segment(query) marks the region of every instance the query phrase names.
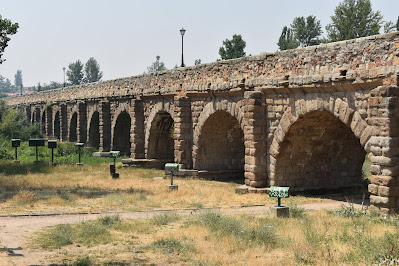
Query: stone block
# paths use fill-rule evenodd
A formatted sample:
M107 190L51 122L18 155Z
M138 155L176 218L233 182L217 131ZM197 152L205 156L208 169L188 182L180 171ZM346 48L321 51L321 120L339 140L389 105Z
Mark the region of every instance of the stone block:
M375 205L379 207L396 207L396 198L388 197L384 197L372 195L370 195L370 203Z
M368 186L368 190L371 195L378 195L378 187L380 186L373 184L369 184Z
M270 216L274 218L289 218L290 216L289 207L285 206L274 206L270 207Z
M373 175L371 179L371 183L380 186L395 186L397 183L395 178L391 176L375 176Z
M392 157L376 156L372 156L370 159L373 164L375 164L383 166L392 166L399 165L399 158L397 157Z

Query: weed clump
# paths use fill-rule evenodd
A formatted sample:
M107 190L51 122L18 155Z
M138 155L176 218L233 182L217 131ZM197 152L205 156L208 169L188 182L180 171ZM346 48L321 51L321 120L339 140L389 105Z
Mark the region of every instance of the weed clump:
M38 200L37 194L31 191L25 190L20 190L12 199L12 201L17 205L29 205L33 207L34 203L36 203Z
M162 214L155 215L152 219L152 223L157 226L166 225L169 223L177 221L180 217L175 213L160 213Z
M300 207L295 204L289 206L290 210L290 217L293 218L297 218L301 219L306 217L306 209L302 207Z
M242 220L231 217L223 216L220 213L212 211L208 211L199 214L194 222L196 224L207 227L210 231L220 237L233 236L247 244L250 245L254 244L259 245L273 245L277 243L277 238L274 227L268 224L264 221L252 226L247 224Z
M182 240L174 238L167 238L165 239L161 239L153 242L148 246L150 247L159 250L164 253L168 254L175 253L181 253L186 254L190 252L194 252L195 248L193 244L191 243L186 239Z

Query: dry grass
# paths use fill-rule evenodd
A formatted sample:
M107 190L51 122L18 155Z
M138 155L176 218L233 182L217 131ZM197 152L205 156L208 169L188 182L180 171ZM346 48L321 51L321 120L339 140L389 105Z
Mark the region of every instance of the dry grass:
M66 165L51 168L47 173L33 173L26 175L17 175L1 176L0 181L0 205L1 213L42 212L89 212L127 210L190 208L198 208L219 206L223 207L232 206L258 204L275 204L275 199L271 199L263 194L248 194L240 195L235 193L234 188L240 184L223 182L192 179L183 179L175 178L175 184L179 184L179 191L169 192L166 187L170 179L154 180L153 177L163 176L164 172L160 170L129 168L118 167L120 179L112 179L109 174L109 164L88 164L81 167ZM25 204L17 204L13 197L22 193L33 192L36 196L35 201ZM297 204L312 202L323 201L323 199L301 197L297 196L289 200ZM18 195L19 202L24 202Z
M106 244L100 233L99 240L93 240L88 244L78 238L69 242L56 251L51 262L55 263L66 262L71 263L82 257L82 250L93 263L104 264L108 263L149 264L164 265L168 264L185 265L295 265L301 264L326 265L360 265L377 263L390 255L395 259L399 254L399 223L397 218L388 222L382 218L369 216L350 218L340 217L321 211L311 213L301 219L276 219L263 215L219 216L222 222L216 231L214 227L205 223L197 223L202 219L200 215L194 215L165 223L154 223L154 219L130 220L124 220L110 224ZM276 242L263 241L248 243L245 234L251 235L250 230L246 233L229 232L219 233L224 230L224 224L235 224L241 222L244 230L251 229L256 231L257 226L262 225L270 226L275 234ZM79 235L81 231L86 225L78 224L71 227ZM40 234L41 236L50 234L58 227L54 227ZM94 221L93 224L105 224L100 221Z

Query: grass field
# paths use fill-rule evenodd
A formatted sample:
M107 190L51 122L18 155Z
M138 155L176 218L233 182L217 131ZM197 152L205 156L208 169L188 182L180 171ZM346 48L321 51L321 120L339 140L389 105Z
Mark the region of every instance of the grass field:
M390 261L398 263L399 227L399 219L395 217L379 217L372 214L346 208L330 212L322 211L307 213L302 210L296 210L294 217L287 219L270 218L267 214L261 215L225 215L212 211L200 211L188 217L180 217L172 213L159 215L151 219L131 220L122 220L117 216L106 216L93 221L70 225L60 225L43 230L30 239L31 250L52 252L51 259L53 263L73 264L79 262L90 264L117 264L130 263L144 265L296 265L351 265L380 263L387 266Z

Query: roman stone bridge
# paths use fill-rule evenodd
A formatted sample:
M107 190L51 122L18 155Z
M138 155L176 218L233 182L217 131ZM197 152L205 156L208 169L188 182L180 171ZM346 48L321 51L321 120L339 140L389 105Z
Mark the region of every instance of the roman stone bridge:
M63 141L83 142L102 151L119 150L130 156L132 162L143 160L177 162L183 174L202 177L239 178L251 190L273 186L289 186L296 190L352 187L361 184L362 166L366 156L370 157L372 178L369 187L371 204L385 212L397 212L399 208L399 104L398 100L399 48L399 32L352 40L182 68L156 73L65 88L7 99L8 105L23 110L30 121L39 123L48 138L57 138Z

